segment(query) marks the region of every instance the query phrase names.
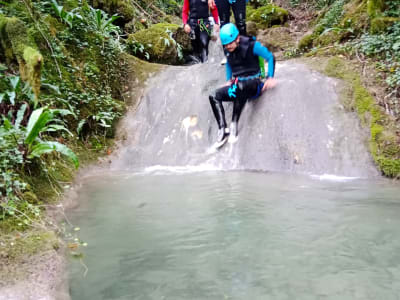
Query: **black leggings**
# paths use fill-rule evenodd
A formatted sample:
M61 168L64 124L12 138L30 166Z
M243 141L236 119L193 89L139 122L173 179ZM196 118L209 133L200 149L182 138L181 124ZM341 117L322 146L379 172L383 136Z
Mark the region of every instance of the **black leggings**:
M189 19L189 24L191 28L194 32L194 36L195 38L191 40L191 42L194 54L198 56L201 60L203 62L207 61L208 55L208 47L210 39L210 37L209 33L205 30L201 30L200 26L197 19ZM204 22L205 27L206 26L208 25L208 30L211 32L212 29L209 22Z
M220 88L215 91L215 96L209 96L210 103L219 128L227 127L226 123L225 116L224 108L222 102L226 102L230 101L233 102L232 122L238 122L242 111L244 107L247 100L254 98L260 95L263 83L258 78L244 81L238 81L235 88L233 83L229 86L225 86Z
M237 0L232 4L227 0L216 0L216 4L218 12L220 19L221 27L230 22L230 10L231 6L234 16L236 25L239 31L239 34L245 36L247 35L246 28L246 0Z

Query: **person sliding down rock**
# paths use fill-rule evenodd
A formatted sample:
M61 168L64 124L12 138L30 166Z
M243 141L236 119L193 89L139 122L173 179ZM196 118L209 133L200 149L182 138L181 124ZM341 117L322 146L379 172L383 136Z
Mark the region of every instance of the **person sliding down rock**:
M215 23L214 27L217 32L219 29L219 22L218 11L216 7L209 7L207 0L184 0L182 11L182 20L184 25L184 31L190 35L192 47L195 55L199 57L200 61L203 62L207 61L208 55L208 46L210 38L212 32L212 28L211 24L209 20L209 11L211 10Z
M240 36L237 28L233 23L229 23L220 29L220 36L221 42L224 47L224 53L227 58L226 71L226 77L228 81L224 86L216 90L214 95L209 96L210 104L219 128L215 146L218 147L224 144L229 134L229 142L232 143L237 140L238 130L238 122L242 111L245 104L248 99L254 99L261 95L263 91L276 85L276 80L274 79L275 61L273 54L259 42L250 37ZM222 102L229 101L233 102L233 109L232 120L229 131L226 123L224 109ZM261 71L259 63L259 56L268 61L268 67L267 78L264 83L261 79Z

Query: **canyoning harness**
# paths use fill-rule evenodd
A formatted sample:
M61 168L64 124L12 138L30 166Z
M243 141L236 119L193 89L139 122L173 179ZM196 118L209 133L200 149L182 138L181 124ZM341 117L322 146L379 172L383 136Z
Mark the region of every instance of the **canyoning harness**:
M265 82L261 81L262 77L261 76L261 72L259 73L251 76L241 77L237 77L233 80L231 85L228 90L228 96L231 98L236 98L236 92L240 84L243 84L247 81L252 80L258 80L257 87L257 91L255 95L248 99L254 99L260 96L264 83Z
M207 18L205 22L204 19L198 19L198 21L197 22L200 29L200 31L206 31L209 36L211 36L212 28L212 27L209 20Z
M190 27L191 25L191 30L189 34L190 39L195 40L196 38L196 27L199 27L200 32L204 31L209 35L207 36L211 36L212 32L212 26L209 20L201 18L202 19L190 19L189 22Z

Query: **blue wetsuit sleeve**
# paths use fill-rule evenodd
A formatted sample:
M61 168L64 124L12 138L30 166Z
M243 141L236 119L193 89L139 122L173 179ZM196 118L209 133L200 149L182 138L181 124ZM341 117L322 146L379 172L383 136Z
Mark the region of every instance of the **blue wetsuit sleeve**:
M265 47L259 42L257 40L254 45L253 52L254 55L260 56L264 58L264 59L268 61L268 71L267 76L270 77L274 77L275 67L274 57L272 53Z
M231 79L232 77L232 70L228 62L227 62L225 66L226 66L226 79L227 81Z

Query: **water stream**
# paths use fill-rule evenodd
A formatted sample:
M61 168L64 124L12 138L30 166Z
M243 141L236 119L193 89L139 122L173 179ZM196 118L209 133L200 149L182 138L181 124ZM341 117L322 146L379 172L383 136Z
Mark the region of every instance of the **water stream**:
M136 110L129 113L122 124L125 140L107 168L103 167L85 177L78 192L80 206L69 213L72 222L81 228L80 236L88 245L85 250L84 262L88 269L87 275L78 260L70 260L70 292L73 299L400 299L400 187L394 182L380 178L365 147L365 135L355 115L345 112L337 96L338 82L311 70L301 63L291 62L279 63L277 69L278 87L246 106L240 121L238 142L215 153L209 149L216 135L216 125L206 96L224 82L224 69L217 63L221 57L219 45L212 45L210 63L185 67L171 67L151 79L142 102Z

